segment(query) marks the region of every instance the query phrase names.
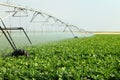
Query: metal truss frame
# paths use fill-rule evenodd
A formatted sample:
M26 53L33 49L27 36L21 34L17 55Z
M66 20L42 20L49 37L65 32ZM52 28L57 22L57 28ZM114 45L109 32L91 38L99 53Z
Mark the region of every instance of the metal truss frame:
M53 16L43 12L42 11L31 8L27 8L22 6L15 5L13 4L0 2L0 5L10 7L15 9L11 12L13 12L14 10L13 17L27 17L29 15L27 14L29 10L30 11L33 12L32 18L31 18L30 22L34 22L34 20L37 16L38 15L43 16L41 17L45 18L45 22L44 20L43 23L44 25L47 21L48 23L50 18L54 19L55 23L58 22L65 26L65 29L63 31L64 33L67 27L71 33L74 34L73 36L75 36L75 34L74 33L71 28L72 27L76 28L77 30L81 32L82 31L83 32L87 32L83 29L79 29L77 26L68 24L69 23L66 23L63 21ZM21 11L24 12L27 16L23 15L25 16L16 16L17 13ZM38 22L39 22L39 21L38 20Z

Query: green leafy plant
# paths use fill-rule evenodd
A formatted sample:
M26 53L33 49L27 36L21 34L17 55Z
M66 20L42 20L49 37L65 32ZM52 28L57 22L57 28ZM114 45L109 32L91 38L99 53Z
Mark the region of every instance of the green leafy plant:
M64 40L56 42L49 43L41 46L42 45L39 45L28 47L26 49L29 53L30 51L30 57L28 58L21 56L17 58L11 57L5 57L7 58L0 57L0 79L5 79L14 80L21 79L26 80L30 79L37 80L77 80L75 79L82 80L89 80L87 79L94 80L119 80L120 78L120 35L94 35L96 36L80 38Z

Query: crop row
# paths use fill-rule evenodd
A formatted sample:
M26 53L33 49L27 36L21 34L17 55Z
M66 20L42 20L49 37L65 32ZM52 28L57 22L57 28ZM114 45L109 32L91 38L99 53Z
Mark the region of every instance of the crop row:
M120 35L94 35L96 36L80 38L64 40L56 42L49 43L41 46L42 45L39 45L28 47L25 49L30 53L30 57L28 58L23 57L25 56L21 56L17 58L13 57L1 57L0 60L0 79L5 79L14 80L21 79L25 80L29 79L38 80L89 80L87 79L94 80L119 80L120 78Z

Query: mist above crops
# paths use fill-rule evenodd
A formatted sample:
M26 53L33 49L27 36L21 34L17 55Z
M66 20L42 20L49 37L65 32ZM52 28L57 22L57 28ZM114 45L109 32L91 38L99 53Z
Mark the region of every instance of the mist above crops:
M24 33L23 34L21 30L20 32L12 32L10 33L15 43L18 48L23 48L27 46L32 46L30 45L34 46L32 45L44 44L50 42L62 40L72 38L73 38L75 37L71 34L73 33L67 32L28 32L28 35L30 39L32 42L32 44L30 44L26 37ZM12 49L12 48L3 34L0 33L1 37L0 38L0 44L1 42L0 47L0 51L4 52L6 49ZM93 34L78 33L75 33L75 36L82 37L92 36Z

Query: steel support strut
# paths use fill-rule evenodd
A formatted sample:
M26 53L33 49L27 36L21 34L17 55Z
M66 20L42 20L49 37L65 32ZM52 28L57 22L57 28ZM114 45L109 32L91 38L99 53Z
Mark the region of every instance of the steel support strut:
M0 25L0 28L2 32L10 44L14 51L18 49L13 45L13 44L5 32Z
M4 30L22 30L27 38L30 44L32 44L31 40L30 39L24 29L25 28L19 27L14 27L10 28L1 28Z
M8 31L6 31L7 33L6 35L8 34L9 38L13 46L14 46L14 49L17 49L17 48L10 34ZM0 18L1 21L5 29L7 28L2 19ZM4 32L4 33L6 33ZM1 28L2 28L2 27ZM5 35L5 34L4 35Z

